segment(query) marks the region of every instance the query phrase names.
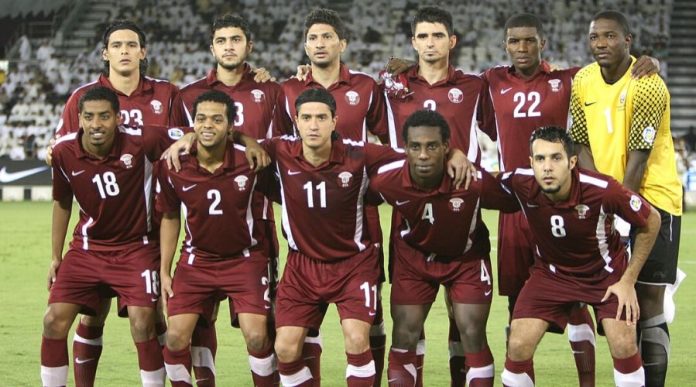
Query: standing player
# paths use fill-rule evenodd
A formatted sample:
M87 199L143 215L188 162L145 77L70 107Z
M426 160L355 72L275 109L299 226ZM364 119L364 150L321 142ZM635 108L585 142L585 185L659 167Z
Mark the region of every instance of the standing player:
M102 42L103 46L102 53L105 68L104 73L95 82L89 83L75 90L67 102L56 130L56 138L78 131L79 125L78 100L89 90L96 87L105 87L115 92L119 100L121 121L124 126L140 128L153 125L177 126L185 123L171 120L175 109L172 105L179 89L169 82L146 77L144 73L147 66L146 55L146 35L135 23L125 20L118 20L109 24L103 33ZM82 316L73 339L73 352L75 357L95 359L85 363L76 363L74 371L75 379L86 385L93 385L102 349L102 338L104 323L109 311L111 303L110 298L104 298L94 316ZM166 328L163 315L159 313L156 327L160 342L164 344L164 335ZM47 163L51 163L52 152L50 147L47 156Z
M663 310L665 285L675 283L680 236L683 191L676 169L675 154L670 128L670 97L664 81L656 75L636 80L629 76L635 60L629 53L632 37L627 19L623 14L613 11L603 11L594 16L589 29L590 48L596 62L583 68L576 76L572 94L571 110L573 115L571 135L580 146L580 165L607 174L620 181L629 189L639 193L659 211L662 221L661 230L636 287L641 308L639 328L641 348L648 387L665 385L670 343L669 333ZM634 250L636 241L632 237L631 243Z
M491 202L500 207L494 194L488 194L487 185L498 186L494 178L484 172L482 177L466 189L457 189L444 173L445 160L449 151L449 125L439 113L429 110L420 110L411 115L405 123L403 133L407 158L381 167L375 175L371 175L370 188L376 191L399 212L402 220L396 233L392 233L394 249L391 300L391 312L394 325L391 351L389 355L389 384L396 386L413 386L416 382L416 349L422 327L441 284L445 286L452 302L453 314L462 339L467 371L466 384L470 386L492 386L494 377L493 357L486 340L486 325L492 298L492 280L490 276L490 244L486 227L481 220L480 207L489 207ZM518 208L514 201L506 200L515 212ZM453 236L451 230L457 230L461 234Z
M243 150L227 140L235 115L235 104L227 94L214 90L205 92L196 99L193 106L194 128L198 139L189 156L184 156L183 167L177 172L161 167L159 179L161 190L158 194L157 206L163 213L161 229L161 277L162 289L168 309L168 326L167 343L164 353L167 372L173 386L192 386L190 370L192 365L191 337L200 315L205 319L205 306L220 293L232 299L247 346L254 386L274 386L275 362L272 343L268 336L268 314L271 308L269 293L268 258L263 248L264 233L255 220L264 208L253 201L253 193L259 184L258 178L247 162ZM173 282L170 273L181 224L179 214L182 204L186 210L186 238Z
M254 72L246 61L253 48L252 36L248 23L239 16L229 14L216 18L212 25L210 50L216 62L216 67L209 72L207 76L183 87L175 103L180 108L175 111L186 115L176 120L186 122L191 126L194 125L193 106L195 99L205 91L216 90L226 93L234 100L236 114L234 118L234 129L255 139L265 139L282 133L275 131L280 126L275 120L280 113L277 109L283 108L281 87L276 82L260 82L256 80ZM193 334L191 350L193 357L193 367L199 387L215 384L215 370L214 359L217 347L214 323L215 317L208 318L211 324L197 326ZM276 286L278 246L273 211L268 199L258 192L254 192L255 204L264 210L258 213L259 230L265 235L260 239L265 255L271 259L270 273L271 285ZM210 309L213 314L217 313L217 300ZM275 296L271 288L271 297Z
M659 214L643 199L608 176L576 168L577 159L572 140L562 127L543 127L535 131L529 141L531 169L521 169L503 174L501 180L504 188L513 194L523 210L533 234L537 255L532 273L519 295L513 314L506 363L502 377L504 386L534 386L533 354L544 333L550 328L564 329L567 322L567 309L580 302L592 305L606 335L614 364L614 378L616 386L641 386L645 383L640 354L635 342L636 332L635 325L642 311L639 307L634 286L659 230ZM613 216L621 216L637 228L635 242L630 261L620 235L613 228Z
M291 117L296 117L297 113L295 101L301 93L308 89L319 88L329 91L336 102L336 113L340 118L336 124L336 132L343 138L355 141L368 141L368 133L378 137L384 144L388 143L387 123L385 111L384 97L376 82L367 74L353 71L341 62L341 55L348 45L348 32L338 13L328 9L316 9L306 16L304 29L305 43L305 51L311 63L310 69L303 80L292 78L282 83L285 99L286 118L283 131L297 130L297 123L293 124ZM370 342L377 372L376 384L380 384L383 367L386 338L383 323L381 297L379 297L379 305L374 325L370 333ZM370 239L377 248L380 262L383 262L382 247L382 235L378 210L373 206L365 206L366 225ZM310 367L316 381L320 379L321 340L317 332L310 332L305 350L305 357L311 360Z
M480 159L480 150L477 139L477 114L485 92L484 83L481 78L455 69L450 65L449 56L457 41L453 28L452 17L448 11L438 7L424 7L419 9L411 23L412 45L418 56L418 63L398 77L400 90L409 89L408 93L392 93L388 87L394 85L393 80L386 80L389 133L391 146L396 149L404 149L403 138L398 132L412 112L423 109L435 110L443 116L451 129L450 145L454 148L462 149L472 161L478 163ZM464 385L465 377L463 352L455 321L450 312L450 369L453 385ZM422 369L425 350L425 341L421 340L418 347L418 385L422 385ZM392 219L392 232L396 231L400 223L396 211ZM390 262L393 249L390 245ZM393 235L390 240L396 240Z
M55 146L53 164L53 187L54 205L52 235L52 261L49 273L49 306L44 318L44 327L41 351L41 373L44 386L66 386L68 366L67 334L78 313L94 314L99 310L101 299L119 295L119 314L130 318L132 335L137 348L143 386L163 386L164 370L160 346L155 333L156 306L159 296L159 255L157 239L152 223L152 165L168 142L163 128L131 129L119 125L119 102L115 93L107 88L98 87L89 89L78 101L81 123L80 131L63 136ZM69 251L62 257L63 245L71 213L73 195L79 204L80 216ZM75 364L93 363L97 359L75 352ZM89 385L93 383L76 377L76 386ZM180 130L169 130L170 135L180 133Z

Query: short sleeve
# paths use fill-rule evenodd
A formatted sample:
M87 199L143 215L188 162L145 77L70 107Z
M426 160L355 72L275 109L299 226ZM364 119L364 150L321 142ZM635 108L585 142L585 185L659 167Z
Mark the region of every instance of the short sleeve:
M169 170L166 165L160 160L156 169L157 173L156 209L162 213L177 212L180 210L180 200L177 195L169 174Z
M633 106L629 131L629 136L628 151L651 149L661 124L662 119L666 110L668 101L668 92L663 80L656 74L644 79L638 80L634 91Z
M570 136L575 143L581 144L589 146L589 139L587 123L582 101L581 90L581 82L577 78L575 83L574 81L571 91L570 110L572 121L569 131Z

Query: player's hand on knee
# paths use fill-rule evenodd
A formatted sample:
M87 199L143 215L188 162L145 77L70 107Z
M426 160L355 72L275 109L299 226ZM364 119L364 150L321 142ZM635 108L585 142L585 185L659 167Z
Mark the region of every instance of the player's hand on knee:
M161 290L161 296L163 309L166 311L167 309L167 305L168 299L174 296L172 288L172 279L170 275L165 274L160 276Z
M629 281L623 279L609 286L601 302L603 302L610 298L612 294L616 296L618 300L618 305L616 317L616 320L620 320L621 314L625 311L627 326L635 325L639 319L640 310L635 289L635 284Z
M58 259L52 259L51 262L49 269L47 280L47 289L50 291L54 282L56 281L58 270L60 265L62 261Z
M260 68L255 68L251 70L254 74L254 81L258 83L264 83L269 81L273 82L277 79L271 75L269 71L262 67Z
M174 168L178 172L181 168L180 155L187 154L192 147L195 137L195 133L188 133L174 143L166 150L162 153L161 158L162 160L166 160L167 166L170 169Z

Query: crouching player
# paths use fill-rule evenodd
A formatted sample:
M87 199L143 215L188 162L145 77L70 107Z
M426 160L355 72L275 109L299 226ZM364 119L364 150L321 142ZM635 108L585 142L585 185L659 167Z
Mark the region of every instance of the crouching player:
M263 185L261 176L249 167L243 148L227 140L235 114L235 104L228 95L219 91L209 91L200 95L194 103L193 114L194 128L197 139L188 155L182 157L180 170L176 171L164 167L160 168L159 183L161 189L157 197L157 207L164 214L161 226L161 254L162 290L167 307L169 328L164 356L167 374L173 386L192 386L190 370L192 365L190 346L192 333L200 317L208 318L206 305L214 298L223 295L231 299L246 343L254 386L272 386L277 379L276 364L272 343L268 335L268 317L271 307L269 295L268 259L262 250L261 230L256 221L262 208L254 208L253 193ZM170 273L180 229L179 213L182 205L184 209L186 236L181 251L181 255L173 280Z

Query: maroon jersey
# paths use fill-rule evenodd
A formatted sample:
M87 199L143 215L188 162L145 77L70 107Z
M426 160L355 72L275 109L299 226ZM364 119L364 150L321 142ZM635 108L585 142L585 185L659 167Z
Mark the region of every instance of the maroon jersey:
M228 258L242 255L249 256L249 250L259 247L260 233L254 219L259 218L253 213L257 210L252 205L252 197L257 185L257 176L250 168L245 156L243 147L228 142L223 164L213 173L199 166L194 145L190 155L182 156L182 167L179 172L163 167L159 169L158 179L161 189L157 196L157 210L164 212L179 212L182 205L184 209L186 237L182 245L182 252L205 258Z
M185 86L181 90L175 102L175 107L180 105L181 109L175 109L174 113L177 121L182 121L193 127L193 106L196 99L200 94L210 90L216 90L224 92L234 100L236 111L234 126L236 130L256 139L270 138L284 133L275 130L280 126L274 121L277 115L282 113L275 110L283 108L283 99L280 85L274 82L268 82L262 83L254 81L254 75L249 65L245 63L243 77L237 85L227 86L218 80L216 70L212 69L207 76ZM176 117L183 112L184 117Z
M53 159L53 199L60 201L69 199L74 196L80 208L80 217L73 234L72 248L88 250L107 250L158 242L156 228L152 226L152 201L154 197L152 190L152 180L153 163L172 142L181 137L181 130L161 127L148 127L141 129L118 127L112 149L105 159L97 159L85 152L81 143L83 130L65 135L58 140L54 148Z
M493 132L498 141L500 171L512 171L518 168L529 167L529 138L535 129L542 126L555 126L567 128L570 117L569 108L572 80L579 68L551 71L548 62L542 62L538 73L528 80L518 77L513 66L498 66L485 71L482 75L488 86L488 95L491 101L491 111L485 111L483 127L488 132Z
M384 163L404 157L386 147L377 145L338 139L333 141L330 158L327 163L315 167L306 161L302 154L302 141L297 137L283 136L266 141L262 144L273 160L280 179L282 206L282 227L290 248L317 260L330 261L347 258L372 247L364 228L364 196L368 186L368 177L370 173Z
M479 172L478 180L472 182L468 189L460 188L455 190L452 180L446 175L438 188L428 191L418 188L413 182L410 176L408 163L403 159L380 167L370 180L370 189L378 192L401 216L401 223L398 227L398 235L412 247L426 254L433 254L433 256L458 257L477 259L488 254L490 250L489 236L487 228L481 219L480 208L498 208L513 212L519 208L515 200L498 190L490 190L491 186L496 187L500 184L485 171ZM451 230L461 234L454 238Z
M601 174L575 168L572 172L571 192L568 201L556 203L547 198L536 181L532 169L520 169L500 175L503 187L512 192L517 198L530 226L536 245L537 265L547 266L552 271L575 276L603 278L616 270L623 271L627 262L627 254L618 232L613 229L614 213L634 226L641 227L645 226L650 212L650 205L638 195L628 190L612 178Z
M128 96L115 89L106 76L101 74L98 80L84 85L75 90L67 101L56 131L58 137L78 131L79 125L79 100L85 92L94 87L101 86L111 89L118 95L121 117L123 126L139 128L145 126L177 126L186 125L186 122L173 122L173 102L179 91L177 87L170 82L146 77L141 78L138 86L132 94Z
M404 143L402 132L405 121L415 111L425 109L435 110L443 116L450 127L451 134L450 143L451 147L463 150L469 159L478 163L481 159L476 130L478 128L477 113L482 100L482 96L485 91L483 80L478 75L467 74L450 66L447 77L443 80L432 85L418 75L419 66L414 66L405 73L408 86L412 93L406 96L389 96L387 100L389 135L392 148L403 149Z
M332 95L336 102L336 114L338 118L335 130L344 138L356 141L367 141L367 131L377 136L386 144L388 137L384 97L377 83L367 74L350 70L346 65L341 64L339 80L327 89ZM310 88L322 88L323 86L313 80L311 70L305 81L292 78L282 83L285 100L284 104L286 133L296 131L293 121L297 115L295 107L295 101L301 93Z

